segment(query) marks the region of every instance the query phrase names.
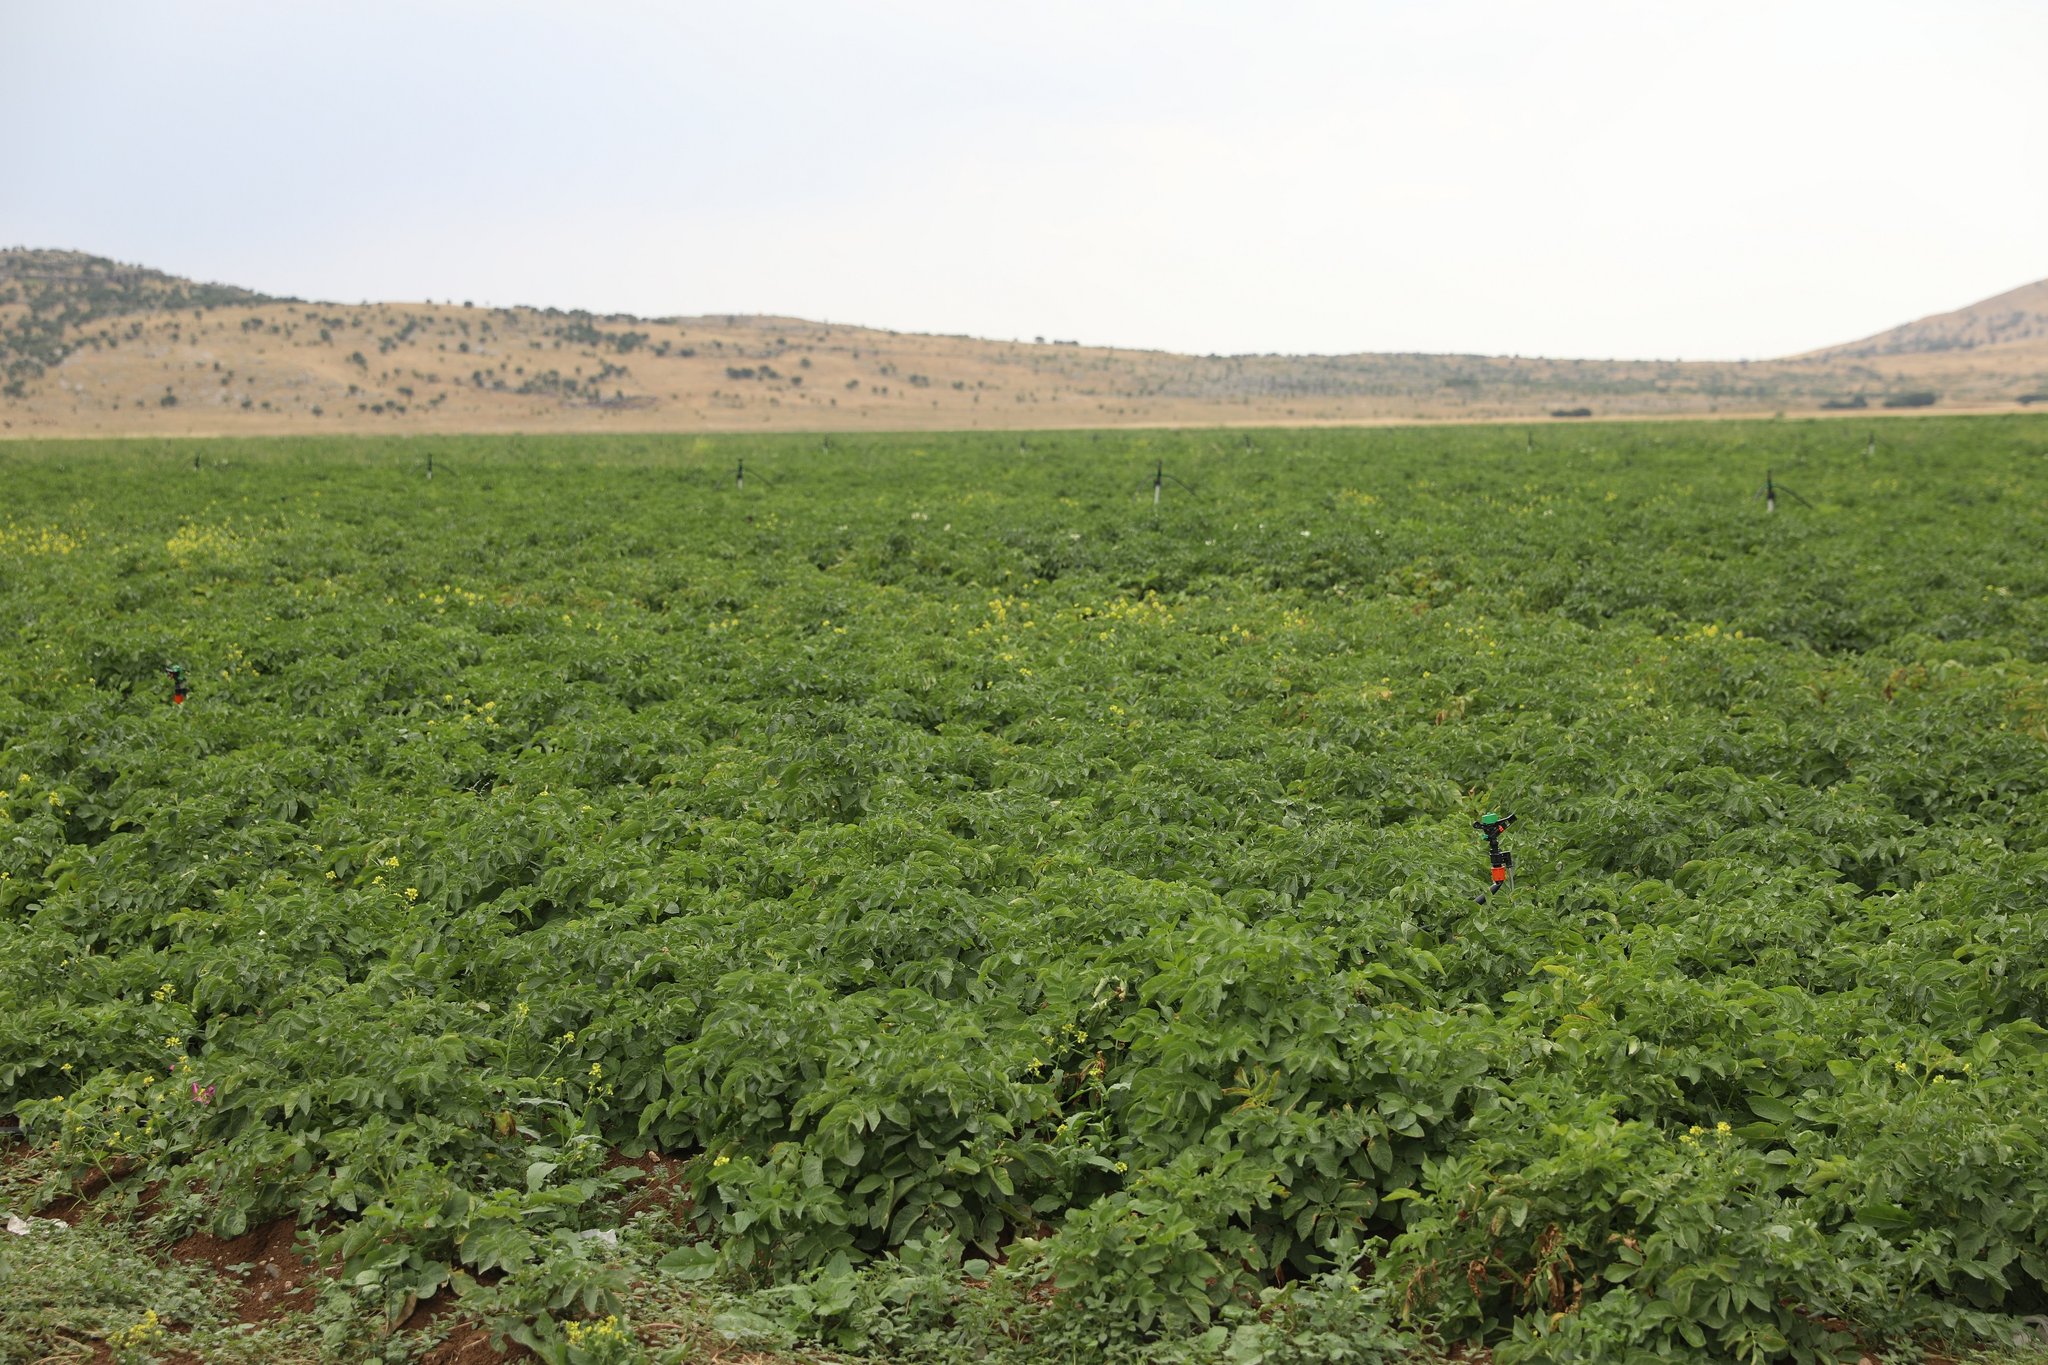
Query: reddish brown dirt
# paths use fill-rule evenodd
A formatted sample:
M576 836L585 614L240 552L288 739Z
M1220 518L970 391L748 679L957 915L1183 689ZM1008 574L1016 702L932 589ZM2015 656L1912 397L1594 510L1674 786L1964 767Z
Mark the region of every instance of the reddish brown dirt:
M59 1196L47 1202L38 1212L39 1216L52 1217L74 1225L79 1221L93 1201L130 1173L133 1165L125 1161L116 1161L111 1168L95 1168L76 1184L72 1193ZM153 1190L146 1195L153 1197Z
M640 1171L643 1178L630 1185L623 1212L626 1219L647 1210L659 1210L679 1223L694 1207L684 1175L685 1158L665 1155L651 1150L636 1158L628 1158L614 1149L609 1155L605 1164L607 1170L630 1168Z
M534 1359L533 1353L526 1347L509 1341L503 1350L492 1347L490 1332L474 1324L459 1324L446 1329L446 1335L420 1358L420 1365L492 1365ZM425 1332L459 1317L459 1305L452 1294L443 1293L416 1308L400 1325L406 1331Z
M501 1365L501 1363L534 1359L533 1353L521 1344L509 1343L503 1352L491 1346L490 1334L481 1327L469 1326L457 1329L421 1357L421 1365Z
M310 1309L314 1296L312 1281L319 1268L301 1257L296 1247L297 1227L294 1220L285 1216L226 1240L201 1231L187 1236L171 1247L171 1256L182 1263L204 1263L238 1289L238 1318L245 1323L258 1322L284 1312Z
M82 1200L92 1200L107 1190L113 1183L126 1177L133 1170L132 1163L122 1158L107 1167L95 1167L76 1187L77 1197Z

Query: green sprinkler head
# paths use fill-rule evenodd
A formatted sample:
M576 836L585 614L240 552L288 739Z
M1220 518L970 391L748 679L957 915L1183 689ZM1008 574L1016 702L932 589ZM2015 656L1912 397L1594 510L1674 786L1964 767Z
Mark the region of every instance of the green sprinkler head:
M1515 820L1515 816L1489 812L1472 826L1482 833L1488 848L1491 886L1495 892L1504 892L1512 889L1513 855L1501 847L1500 839L1505 829ZM1484 904L1487 897L1483 894L1476 897L1478 903Z

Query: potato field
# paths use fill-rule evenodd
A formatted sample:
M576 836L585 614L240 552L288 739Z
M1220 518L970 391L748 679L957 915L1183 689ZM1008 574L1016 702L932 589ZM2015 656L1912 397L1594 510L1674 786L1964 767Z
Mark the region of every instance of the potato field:
M66 442L0 444L0 1125L0 1205L30 1223L0 1245L1 1359L399 1359L424 1347L401 1326L435 1303L557 1363L738 1359L743 1349L898 1362L1835 1361L2034 1356L2048 1302L2048 417L971 435ZM150 1277L178 1238L240 1238L283 1221L317 1270L292 1329L213 1321L216 1288ZM86 1297L32 1292L117 1236L143 1269ZM1476 820L1512 813L1513 889L1494 893Z

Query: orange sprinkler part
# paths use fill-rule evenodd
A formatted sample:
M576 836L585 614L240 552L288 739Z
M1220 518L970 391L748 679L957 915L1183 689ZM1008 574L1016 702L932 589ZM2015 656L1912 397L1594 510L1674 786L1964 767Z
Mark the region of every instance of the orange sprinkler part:
M1507 827L1513 823L1516 817L1489 812L1472 826L1484 836L1489 854L1491 890L1497 893L1504 893L1513 890L1513 855L1501 847L1500 841ZM1485 903L1486 897L1482 895L1476 898L1481 903Z

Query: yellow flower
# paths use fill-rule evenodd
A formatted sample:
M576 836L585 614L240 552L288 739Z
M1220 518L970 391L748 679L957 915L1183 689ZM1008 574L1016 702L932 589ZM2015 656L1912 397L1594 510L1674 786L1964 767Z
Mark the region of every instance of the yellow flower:
M604 1073L601 1063L593 1062L589 1069L589 1074L592 1078L601 1079Z
M132 1326L122 1331L114 1333L109 1339L109 1344L124 1351L131 1350L147 1345L163 1335L159 1318L154 1309L146 1311L142 1319Z
M1731 1132L1731 1125L1725 1121L1721 1121L1716 1124L1716 1133L1725 1135Z
M609 1315L604 1318L588 1322L570 1321L563 1324L565 1334L571 1346L579 1346L585 1343L622 1342L628 1338L620 1328L615 1315Z
M712 1164L714 1168L722 1167L728 1164L730 1160L729 1156L722 1154L714 1158Z
M409 901L417 901L419 894L418 888L409 886L404 889L404 894Z
M384 860L383 866L395 868L400 865L399 860L395 855Z

